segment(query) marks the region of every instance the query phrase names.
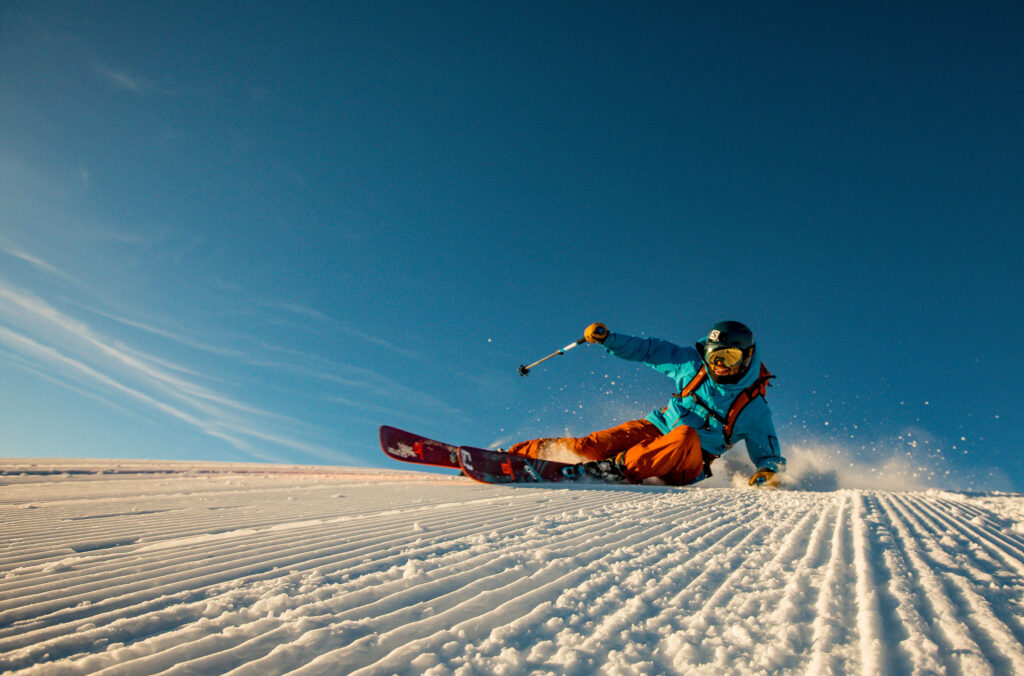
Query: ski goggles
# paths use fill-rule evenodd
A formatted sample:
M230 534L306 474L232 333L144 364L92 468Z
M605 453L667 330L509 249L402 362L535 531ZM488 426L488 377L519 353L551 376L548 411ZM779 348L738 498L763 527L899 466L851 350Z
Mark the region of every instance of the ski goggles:
M704 360L710 366L719 366L730 369L734 368L742 362L744 358L744 352L738 348L732 347L707 347L705 350Z

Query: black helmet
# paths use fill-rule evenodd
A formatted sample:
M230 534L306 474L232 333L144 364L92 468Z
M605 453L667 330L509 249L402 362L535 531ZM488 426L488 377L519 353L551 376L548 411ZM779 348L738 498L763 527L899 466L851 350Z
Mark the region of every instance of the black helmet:
M739 363L740 367L738 374L726 376L715 376L713 369L708 369L708 374L716 383L725 384L735 383L742 379L750 367L755 345L753 333L746 325L735 321L723 321L715 324L710 330L706 339L697 343L696 347L707 365L710 354L725 351L729 348L736 348L730 352L735 355L735 349L741 353L732 358L737 360L733 364Z

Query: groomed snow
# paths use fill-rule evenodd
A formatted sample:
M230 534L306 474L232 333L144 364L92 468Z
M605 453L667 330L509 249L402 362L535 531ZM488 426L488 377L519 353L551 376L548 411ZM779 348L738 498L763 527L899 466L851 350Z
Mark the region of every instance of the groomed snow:
M519 488L486 486L450 476L383 470L154 462L6 460L0 463L0 669L15 674L494 674L806 674L1024 674L1024 498L1017 495L841 490L824 492L766 491L727 487Z

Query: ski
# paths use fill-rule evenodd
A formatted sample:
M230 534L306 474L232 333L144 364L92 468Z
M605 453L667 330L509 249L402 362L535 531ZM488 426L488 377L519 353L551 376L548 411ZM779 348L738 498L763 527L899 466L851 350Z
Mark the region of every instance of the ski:
M380 426L380 442L383 452L392 459L404 462L462 470L465 475L479 482L491 484L515 484L548 483L572 481L592 482L579 475L577 466L553 461L535 459L467 446L461 447L427 438L411 432L388 426Z
M517 484L559 482L572 480L575 475L571 470L576 469L574 465L530 458L466 446L458 448L458 456L463 472L469 477L479 482L493 484L500 483L504 484L513 483Z
M426 438L419 435L389 426L381 426L380 431L380 442L383 452L389 457L398 461L457 469L460 469L457 446Z

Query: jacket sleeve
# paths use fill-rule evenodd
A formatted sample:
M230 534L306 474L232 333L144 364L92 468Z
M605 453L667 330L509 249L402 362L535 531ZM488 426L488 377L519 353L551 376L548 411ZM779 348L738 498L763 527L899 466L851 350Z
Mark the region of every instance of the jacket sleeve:
M641 362L646 364L666 374L670 374L676 370L681 363L691 361L696 353L695 348L685 348L664 340L653 338L640 338L624 334L610 333L603 343L604 348L613 355L627 360Z
M745 443L750 459L757 469L767 469L777 473L786 471L786 461L782 454L772 419L770 410L766 410L751 426L745 437Z

